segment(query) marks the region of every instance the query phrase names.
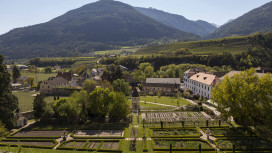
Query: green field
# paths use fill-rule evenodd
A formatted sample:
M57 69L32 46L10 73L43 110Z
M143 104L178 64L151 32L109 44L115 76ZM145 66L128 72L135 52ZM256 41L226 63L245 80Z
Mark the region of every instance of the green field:
M141 96L140 99L142 101L151 102L163 104L169 105L178 106L177 104L178 98L174 97L167 97L161 96L160 98L157 96ZM186 105L192 104L186 100L182 98L180 98L179 101L179 106Z
M231 37L219 39L205 40L186 42L182 42L165 45L153 46L140 49L136 51L136 54L143 54L141 55L149 54L158 53L161 51L168 51L170 52L178 50L182 48L186 48L187 49L192 53L196 54L205 55L213 53L221 54L225 51L228 51L234 53L240 53L246 51L247 51L247 49L251 47L251 45L247 40L248 36L245 36L241 37Z
M72 58L76 61L72 66L72 67L76 67L78 66L85 65L89 67L92 67L96 65L98 58L94 57L75 57L77 58Z
M13 93L18 99L19 104L19 108L20 108L22 112L29 111L33 110L33 107L34 97L31 95L36 94L40 92L28 92L16 91L18 92L13 92ZM54 102L54 97L47 97L46 96L45 101L49 103L50 101L50 103Z
M36 73L37 77L37 82L45 80L49 78L49 77L53 77L57 75L57 73L48 73L50 74L44 73ZM35 73L21 73L21 76L26 76L27 77L31 76L35 78L36 78L35 75Z
M24 92L18 91L20 92L13 92L13 93L18 99L19 104L19 108L20 108L22 112L29 111L33 110L33 107L34 97L31 96L31 95L39 93L37 92Z

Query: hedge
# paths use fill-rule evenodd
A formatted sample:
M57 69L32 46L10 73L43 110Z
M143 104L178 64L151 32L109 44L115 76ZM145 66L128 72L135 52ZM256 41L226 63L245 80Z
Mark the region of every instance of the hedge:
M199 138L201 136L201 132L195 127L190 127L174 128L170 127L172 128L162 128L164 129L158 128L150 128L151 137L154 138ZM182 129L186 129L184 130L189 129L191 130L192 129L197 131L198 133L198 135L178 135L162 136L155 136L153 135L153 131L162 131L166 130L164 131L169 130L179 130Z

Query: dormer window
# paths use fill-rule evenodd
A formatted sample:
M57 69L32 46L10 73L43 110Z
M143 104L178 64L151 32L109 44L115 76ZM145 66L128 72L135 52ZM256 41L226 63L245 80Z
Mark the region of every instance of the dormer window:
M200 75L197 75L197 79L199 76Z
M204 80L208 79L206 78L208 77L204 77Z

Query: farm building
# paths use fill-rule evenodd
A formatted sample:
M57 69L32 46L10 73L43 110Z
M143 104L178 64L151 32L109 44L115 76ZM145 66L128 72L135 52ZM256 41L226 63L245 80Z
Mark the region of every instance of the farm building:
M146 78L145 84L144 82L143 85L143 91L148 93L150 92L157 93L159 89L160 90L162 94L171 94L175 92L175 89L180 89L181 81L180 83L180 78Z

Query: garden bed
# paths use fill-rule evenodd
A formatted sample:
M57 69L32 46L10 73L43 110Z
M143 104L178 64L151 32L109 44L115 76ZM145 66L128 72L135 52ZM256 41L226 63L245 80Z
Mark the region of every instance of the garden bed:
M13 139L8 139L0 141L0 145L2 146L6 146L8 145L17 147L18 146L26 147L43 148L52 148L58 143L54 140L48 140L42 139L44 140L40 139L34 140L23 139L19 140Z
M170 144L172 144L172 148L174 152L175 151L180 150L180 151L185 150L191 151L198 150L199 148L199 144L201 144L201 148L204 150L214 150L214 149L209 142L204 141L199 139L193 138L189 139L154 139L153 142L153 150L156 151L164 151L170 150Z
M58 149L69 150L73 150L92 151L96 150L105 151L121 151L120 146L120 141L118 140L83 140L77 139L79 140L73 139L75 140L66 141L68 142L63 142Z
M163 137L161 138L170 137L168 138L175 137L200 137L201 134L200 133L196 128L167 128L161 129L155 128L151 128L152 137Z
M100 137L101 138L105 138L109 137L110 138L114 137L116 138L120 138L124 136L124 130L79 130L81 131L76 131L72 136L72 137L77 138L96 138Z
M235 139L223 138L221 139L217 139L215 142L215 143L220 150L231 150L233 149L233 145L235 145L236 150L242 151L251 150L272 150L272 141L268 141L259 139L251 138L245 138Z
M8 137L13 139L15 138L19 139L23 138L21 139L28 138L38 138L55 139L60 137L64 134L66 135L69 133L66 131L17 131L19 132L12 134L14 135L12 135Z
M256 137L256 135L252 130L243 128L236 128L220 127L208 127L210 129L211 133L212 136L217 137L237 137L237 136L241 137L245 136L245 137L249 136L252 137ZM207 127L203 128L205 127L201 127L201 129L202 129L204 133L206 133Z

